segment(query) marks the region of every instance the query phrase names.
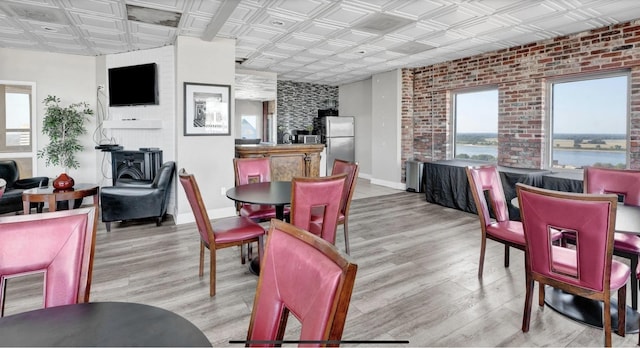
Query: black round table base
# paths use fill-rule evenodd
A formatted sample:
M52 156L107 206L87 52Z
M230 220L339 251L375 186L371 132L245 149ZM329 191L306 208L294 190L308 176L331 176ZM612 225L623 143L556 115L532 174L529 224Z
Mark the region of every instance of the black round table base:
M554 310L574 320L584 323L593 327L603 328L603 320L602 315L604 304L601 302L570 294L558 289L546 285L545 292L545 304ZM639 322L640 314L627 305L625 322L626 330L626 334L634 334L639 332ZM612 331L617 332L618 319L617 304L617 300L612 298L611 303ZM534 299L533 309L538 301Z
M259 258L256 257L251 260L249 264L249 271L253 274L257 276L259 276L260 268L260 263Z

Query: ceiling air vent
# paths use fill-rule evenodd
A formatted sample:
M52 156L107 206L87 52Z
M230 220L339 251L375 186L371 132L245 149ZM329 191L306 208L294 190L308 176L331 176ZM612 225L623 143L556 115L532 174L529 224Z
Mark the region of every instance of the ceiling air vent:
M381 34L388 33L399 28L414 22L414 21L409 19L390 15L382 13L377 13L369 16L359 23L354 26L354 29L368 32L376 34Z
M423 52L429 50L436 48L433 46L417 42L408 42L401 45L394 47L388 49L389 51L404 54L411 55Z

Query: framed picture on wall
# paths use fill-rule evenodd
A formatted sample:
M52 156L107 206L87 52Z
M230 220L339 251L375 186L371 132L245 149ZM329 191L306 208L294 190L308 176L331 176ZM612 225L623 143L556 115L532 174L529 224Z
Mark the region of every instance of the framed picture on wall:
M205 84L184 82L184 136L199 135L230 135L230 85L225 85Z

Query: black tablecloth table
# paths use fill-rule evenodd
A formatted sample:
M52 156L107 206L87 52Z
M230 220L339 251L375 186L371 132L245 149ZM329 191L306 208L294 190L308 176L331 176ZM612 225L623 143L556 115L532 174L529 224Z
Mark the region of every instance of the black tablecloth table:
M77 304L45 308L16 314L0 318L0 346L71 346L75 347L102 346L150 346L193 347L212 346L202 331L189 321L177 314L167 310L143 304L122 302L90 302L92 303Z
M568 192L583 193L583 174L580 172L556 172L554 173L548 173L543 175L542 180L542 188L558 191Z
M488 162L471 160L444 160L425 163L423 176L426 198L428 202L477 214L477 209L473 200L473 196L466 176L465 167L472 166L488 165ZM519 220L519 210L510 204L512 198L516 197L515 183L522 183L534 186L542 186L543 174L552 173L548 170L517 168L502 166L497 166L500 175L511 220Z

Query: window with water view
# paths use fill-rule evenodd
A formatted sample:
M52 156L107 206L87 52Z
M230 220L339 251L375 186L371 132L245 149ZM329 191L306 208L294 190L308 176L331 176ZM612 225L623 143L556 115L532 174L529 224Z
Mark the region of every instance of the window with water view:
M454 150L455 158L462 159L473 159L493 162L497 162L498 134L498 89L489 90L455 93L454 98L455 139Z
M626 74L618 74L571 81L555 82L551 84L552 96L550 138L551 167L572 169L581 168L585 166L594 166L614 168L626 168L627 160L627 150L628 78Z

